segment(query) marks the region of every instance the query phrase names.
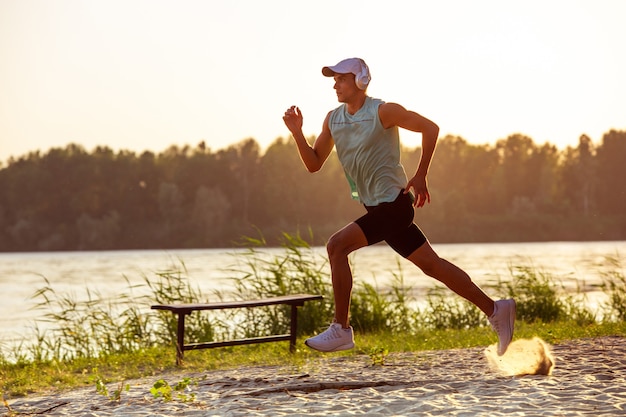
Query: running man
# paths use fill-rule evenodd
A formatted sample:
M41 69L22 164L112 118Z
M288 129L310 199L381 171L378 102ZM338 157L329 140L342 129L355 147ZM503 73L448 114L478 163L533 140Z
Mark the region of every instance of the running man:
M513 299L495 301L485 294L463 270L437 255L423 233L414 222L414 209L423 207L430 199L426 178L439 134L439 127L428 119L395 103L388 103L368 96L366 91L371 79L368 66L361 58L348 58L335 65L322 67L322 75L334 78L334 87L340 106L328 113L323 123L322 130L311 147L302 132L303 117L299 108L293 105L285 113L283 119L295 140L301 160L309 172L316 172L322 167L334 147L350 184L353 198L357 199L364 205L366 213L331 236L327 244L335 306L335 316L332 324L324 332L305 341L306 345L319 351L330 352L354 348L353 330L349 323L349 311L353 279L347 256L357 249L384 241L398 253L413 263L427 275L440 281L457 294L471 302L486 314L499 339L498 355L504 354L513 336L516 307ZM422 133L422 154L416 173L408 180L404 169L400 162L399 128Z

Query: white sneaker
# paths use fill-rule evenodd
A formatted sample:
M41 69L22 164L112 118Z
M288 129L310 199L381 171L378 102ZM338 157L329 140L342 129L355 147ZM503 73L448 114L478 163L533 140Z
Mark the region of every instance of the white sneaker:
M495 302L495 307L494 312L490 318L489 316L489 321L492 327L497 334L499 339L499 342L497 352L499 356L504 355L512 339L516 314L516 305L514 299L508 299L506 300L499 300Z
M332 323L328 329L318 335L305 340L305 344L309 347L316 350L324 352L332 352L351 349L355 347L353 336L353 331L352 327L345 329L338 323Z

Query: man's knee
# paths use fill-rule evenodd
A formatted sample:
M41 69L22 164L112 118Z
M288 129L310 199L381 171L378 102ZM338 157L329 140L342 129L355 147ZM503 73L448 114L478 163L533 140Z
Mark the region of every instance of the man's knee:
M346 258L350 253L357 249L367 245L367 240L358 225L353 223L333 234L328 241L326 245L327 252L330 260Z
M348 255L346 252L346 246L343 238L342 240L341 231L339 231L332 235L329 239L326 245L326 249L329 257L332 260L338 257L343 257Z
M431 252L425 256L413 258L413 263L417 266L427 275L440 281L449 287L471 284L471 278L463 270L446 260L440 257L435 252Z

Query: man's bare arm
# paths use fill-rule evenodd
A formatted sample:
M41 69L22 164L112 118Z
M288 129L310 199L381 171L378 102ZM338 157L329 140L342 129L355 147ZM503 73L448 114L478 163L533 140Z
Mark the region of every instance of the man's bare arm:
M309 172L316 172L321 168L330 154L334 146L334 141L331 135L328 123L330 112L325 119L321 133L316 139L312 147L310 146L302 131L303 119L302 114L296 106L291 106L285 113L283 119L286 125L289 129L296 143L301 160Z
M399 104L391 103L384 103L379 108L379 115L381 122L385 128L396 126L415 132L422 133L422 152L419 164L415 175L409 180L405 189L405 194L412 188L415 193L415 206L422 207L426 202L430 202L430 195L428 189L426 178L435 150L440 128L432 121L412 111L407 110Z

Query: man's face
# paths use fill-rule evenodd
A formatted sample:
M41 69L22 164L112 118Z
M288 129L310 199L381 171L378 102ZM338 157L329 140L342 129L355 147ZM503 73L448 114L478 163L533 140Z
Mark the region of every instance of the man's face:
M335 84L334 85L339 102L344 103L348 101L356 94L361 91L356 85L355 80L355 75L351 73L346 74L335 74L334 77Z

